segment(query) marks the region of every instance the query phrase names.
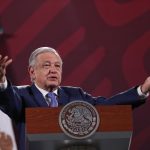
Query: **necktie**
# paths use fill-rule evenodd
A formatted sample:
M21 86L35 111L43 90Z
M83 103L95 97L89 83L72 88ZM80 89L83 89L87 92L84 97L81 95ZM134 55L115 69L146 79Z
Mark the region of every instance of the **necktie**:
M50 107L58 107L58 102L54 93L52 92L50 92L47 94L50 99L51 99L50 103Z

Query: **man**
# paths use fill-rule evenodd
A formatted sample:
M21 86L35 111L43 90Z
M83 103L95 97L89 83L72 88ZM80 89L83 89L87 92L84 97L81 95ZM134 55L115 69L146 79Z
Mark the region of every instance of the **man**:
M118 94L108 99L100 96L98 97L93 97L85 92L81 88L73 87L64 87L60 86L62 73L62 62L61 58L57 52L53 49L48 47L42 47L33 51L29 59L29 73L33 84L30 86L18 86L20 87L12 86L11 83L6 78L6 70L7 66L11 64L12 60L7 57L0 56L0 97L0 108L14 120L17 126L19 133L20 145L19 149L25 149L25 130L24 132L25 124L25 108L30 107L55 107L66 104L72 101L77 100L81 100L86 101L94 105L99 104L109 105L116 104L131 104L135 106L142 104L148 96L150 88L150 78L149 76L141 86L130 89L127 91ZM53 104L53 99L55 101Z

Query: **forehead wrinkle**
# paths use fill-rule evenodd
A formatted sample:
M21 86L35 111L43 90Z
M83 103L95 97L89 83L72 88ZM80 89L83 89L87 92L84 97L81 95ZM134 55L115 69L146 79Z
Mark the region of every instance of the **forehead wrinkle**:
M59 63L62 64L62 61L59 56L54 53L50 53L56 56L57 59L54 58L52 57L52 58L49 58L44 56L45 58L44 59L45 59L43 62L52 62L53 59L56 60L56 63ZM43 55L44 53L41 53L41 54L37 55L36 59L37 61L41 61L41 59L43 59L43 58L40 58L43 57L43 56L40 56ZM45 52L46 53L46 52ZM49 52L48 53L49 53ZM55 63L55 62L54 63Z

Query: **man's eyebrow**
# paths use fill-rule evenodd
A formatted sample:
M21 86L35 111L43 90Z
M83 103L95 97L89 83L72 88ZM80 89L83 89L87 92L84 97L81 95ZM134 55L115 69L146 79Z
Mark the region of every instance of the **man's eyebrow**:
M60 63L62 62L56 61L58 62L54 62L57 63L62 64Z

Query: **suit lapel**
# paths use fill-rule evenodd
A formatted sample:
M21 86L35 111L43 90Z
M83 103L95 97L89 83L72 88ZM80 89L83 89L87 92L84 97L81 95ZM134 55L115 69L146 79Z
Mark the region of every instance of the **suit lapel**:
M69 103L69 96L67 95L62 87L59 87L58 89L58 93L59 97L58 95L58 101L59 105L67 105L65 104Z
M31 88L35 101L38 105L38 106L42 107L41 106L45 107L49 107L48 106L41 92L37 89L35 85L33 84L31 87ZM60 106L63 105L67 105L65 104L69 103L69 96L67 95L62 87L59 87L58 90L58 102Z
M45 107L49 107L48 106L41 92L37 89L35 85L33 84L31 87L32 92L36 103L41 107L41 106Z

